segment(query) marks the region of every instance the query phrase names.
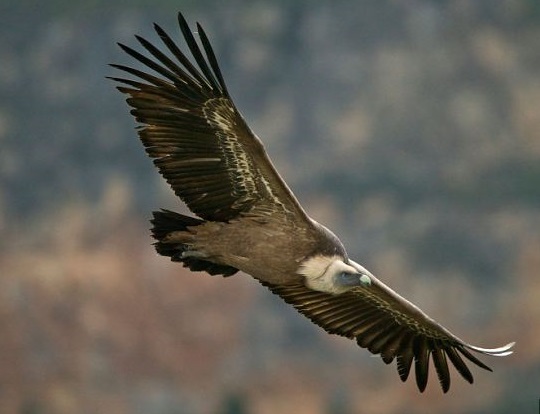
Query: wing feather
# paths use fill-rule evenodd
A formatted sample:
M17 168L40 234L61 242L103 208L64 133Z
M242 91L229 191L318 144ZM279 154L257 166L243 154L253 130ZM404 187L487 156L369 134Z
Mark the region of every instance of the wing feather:
M379 354L386 348L389 341L393 339L397 330L399 333L399 326L394 323L389 323L374 337L367 348L371 353L375 354Z
M396 327L393 336L386 341L383 348L379 351L383 360L386 364L390 364L393 361L397 354L401 343L406 335L406 328L398 324L398 327Z
M416 382L419 390L422 392L424 391L427 385L428 376L429 370L429 361L430 349L428 345L428 338L425 336L416 336L414 343L414 349L413 347L415 366L415 372Z
M432 356L436 372L442 389L445 393L449 390L450 384L450 376L448 368L448 364L446 358L446 354L443 349L439 346L432 346Z
M223 91L228 95L227 88L212 47L206 34L201 25L197 23L198 32L209 62L216 77Z
M408 378L414 357L413 345L411 340L413 336L407 335L404 339L404 341L400 343L400 351L397 356L397 368L400 378L404 383Z
M373 276L371 286L359 287L341 294L332 294L313 290L300 283L292 285L273 285L263 282L273 293L277 294L316 324L322 327L328 332L356 340L357 344L375 354L380 354L384 362L388 364L396 359L398 373L402 381L407 381L414 363L415 379L418 389L423 393L428 383L430 360L432 360L442 390L446 393L450 386L450 374L448 363L452 364L465 380L472 383L473 377L463 358L486 370L492 370L470 352L473 351L488 355L506 355L512 352L513 343L497 349L483 349L467 344L429 317L418 308L396 293Z
M195 59L200 69L203 73L205 82L211 87L219 89L216 81L214 75L208 66L206 60L203 56L191 31L187 22L180 12L178 15L178 22L183 35L192 55Z
M296 224L311 222L290 190L274 168L261 142L248 127L229 96L217 59L206 34L201 26L197 23L197 32L203 48L201 48L183 16L178 14L178 24L194 63L159 25L154 24L154 28L164 46L164 51L141 36L135 36L147 55L125 45L119 44L123 51L155 73L151 74L139 69L117 64L111 66L136 78L111 77L120 84L117 89L128 96L127 101L137 122L142 124L138 132L147 152L171 187L195 214L206 220L227 221L242 213L259 214L272 214L281 213L293 219Z

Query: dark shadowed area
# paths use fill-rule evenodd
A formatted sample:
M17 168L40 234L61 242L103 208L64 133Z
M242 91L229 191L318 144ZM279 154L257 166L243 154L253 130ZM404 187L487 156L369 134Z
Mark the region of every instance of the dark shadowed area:
M151 1L35 2L6 0L0 6L0 412L23 414L224 414L481 413L536 412L540 393L540 7L534 0L470 1L272 1ZM505 358L482 358L495 372L474 369L475 385L469 385L454 373L451 391L443 396L433 374L425 394L419 394L413 381L401 383L395 369L345 339L326 334L243 273L226 279L187 271L154 253L148 229L151 211L162 207L186 212L145 155L124 99L104 77L118 74L107 63L131 63L115 42L135 45L134 33L157 42L151 23L158 22L177 40L176 14L180 9L193 26L199 20L211 39L232 97L254 131L261 137L277 167L311 216L334 230L348 247L349 255L462 338L478 346L495 347L516 340L515 354Z

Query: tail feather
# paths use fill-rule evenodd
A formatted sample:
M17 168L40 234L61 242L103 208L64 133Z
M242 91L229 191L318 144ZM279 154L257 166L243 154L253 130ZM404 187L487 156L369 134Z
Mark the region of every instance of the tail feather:
M186 267L193 271L205 271L212 275L216 275L231 276L239 270L236 268L211 262L190 255L184 254L189 250L189 246L182 244L177 244L164 242L163 239L172 232L184 231L188 231L188 227L194 227L203 224L203 220L196 218L187 216L167 210L154 211L151 222L153 226L151 230L153 238L157 240L154 244L156 250L158 254L169 257L175 262L181 262Z

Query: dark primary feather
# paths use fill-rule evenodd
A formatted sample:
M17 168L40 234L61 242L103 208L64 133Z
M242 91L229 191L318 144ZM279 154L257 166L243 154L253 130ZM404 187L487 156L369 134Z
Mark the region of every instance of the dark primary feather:
M309 221L304 211L272 165L260 141L250 130L230 98L216 58L207 36L201 26L197 24L197 31L202 45L201 49L183 17L179 13L178 22L188 48L196 63L192 64L189 59L160 26L154 25L155 30L165 47L165 51L161 50L146 39L135 36L141 46L148 52L149 57L125 45L119 45L129 55L153 71L156 75L123 65L111 65L136 79L112 78L123 85L117 88L128 96L127 102L133 108L131 112L142 126L139 130L139 135L146 149L161 173L176 193L196 215L206 220L227 221L244 212L256 212L262 214L285 213L299 220Z
M488 355L508 355L513 343L497 349L483 349L472 346L462 341L373 277L371 286L362 287L337 295L312 290L302 284L286 285L274 285L262 283L274 293L280 296L313 322L323 328L328 332L356 340L357 344L375 354L380 354L384 362L388 364L396 359L398 373L402 381L406 381L414 364L415 378L418 389L423 393L427 384L431 358L442 389L446 393L450 386L449 360L465 380L472 384L473 377L465 362L467 360L484 369L492 370L470 353L470 349Z

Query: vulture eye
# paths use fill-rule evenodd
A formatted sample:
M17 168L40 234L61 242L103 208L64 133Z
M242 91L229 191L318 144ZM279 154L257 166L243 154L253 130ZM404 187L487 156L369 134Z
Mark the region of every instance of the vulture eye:
M338 274L337 279L338 284L342 286L358 286L362 284L360 276L362 275L358 273L354 273L342 272Z

